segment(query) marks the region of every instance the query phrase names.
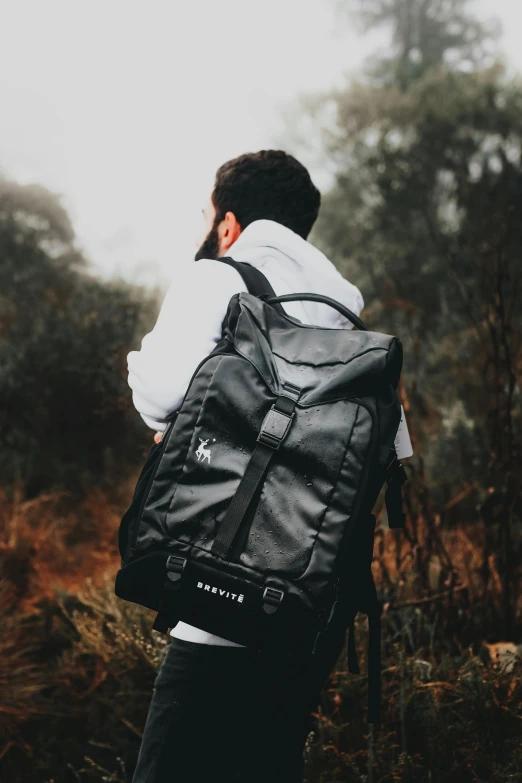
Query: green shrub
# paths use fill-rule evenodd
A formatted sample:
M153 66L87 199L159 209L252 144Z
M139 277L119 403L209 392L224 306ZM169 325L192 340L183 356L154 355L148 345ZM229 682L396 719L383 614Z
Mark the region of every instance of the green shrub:
M151 324L157 309L156 295L122 281L102 282L89 274L85 260L77 249L71 223L56 197L38 186L21 186L0 178L0 439L3 447L0 456L0 469L4 485L19 479L30 496L54 486L65 486L69 491L114 476L142 457L145 427L134 410L126 378L126 355Z

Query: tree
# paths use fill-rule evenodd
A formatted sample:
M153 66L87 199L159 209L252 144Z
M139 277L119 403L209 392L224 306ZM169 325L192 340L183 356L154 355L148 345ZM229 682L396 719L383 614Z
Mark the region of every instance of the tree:
M30 495L56 485L76 489L92 481L110 477L137 458L141 448L140 424L132 407L126 380L126 354L155 313L155 296L121 282L102 283L88 274L86 261L76 247L74 232L69 219L58 198L39 186L23 186L0 178L0 426L2 483L21 480Z
M341 11L358 21L364 32L383 27L390 31L391 41L388 53L371 58L369 71L375 80L385 84L397 84L404 88L431 69L437 67L444 67L468 71L485 65L492 55L493 43L499 33L498 25L492 22L484 23L475 18L469 10L472 0L347 0L341 0L339 6Z
M322 211L313 238L349 277L361 286L367 304L365 315L371 326L397 334L405 344L405 404L410 406L410 422L415 430L417 474L425 475L440 512L448 520L473 519L479 507L487 530L482 574L485 588L497 570L503 581L503 603L490 607L492 617L500 612L505 618L505 634L513 636L515 566L520 560L515 532L521 528L522 509L520 503L522 404L518 380L522 370L522 258L522 82L508 78L502 66L481 67L480 52L489 49L482 24L464 24L465 1L370 0L364 3L363 22L367 25L386 23L391 31L391 54L374 59L364 79L338 90L308 99L308 113L313 117L329 117L321 132L321 151L334 175L334 184L324 198ZM464 498L457 506L450 502L455 495ZM412 59L413 42L421 54Z

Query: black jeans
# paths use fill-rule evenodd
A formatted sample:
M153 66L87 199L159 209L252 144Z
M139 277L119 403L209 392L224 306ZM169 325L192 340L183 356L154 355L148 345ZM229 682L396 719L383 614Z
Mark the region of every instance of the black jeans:
M133 783L301 783L303 774L303 749L311 724L310 713L318 701L320 688L327 672L312 671L310 658L297 660L283 656L273 659L243 648L205 645L172 638L156 678Z

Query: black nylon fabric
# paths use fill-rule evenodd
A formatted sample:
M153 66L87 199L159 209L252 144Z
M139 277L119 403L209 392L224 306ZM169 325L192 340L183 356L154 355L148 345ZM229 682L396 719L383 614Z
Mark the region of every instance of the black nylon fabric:
M281 444L286 437L293 420L295 405L301 390L285 385L285 392L292 396L279 396L266 416L257 439L257 443L236 491L220 524L211 549L212 553L228 559L234 540L246 523L251 526L252 520L248 518L248 511L255 498L259 500L258 491L261 486L275 450L280 448ZM244 534L242 540L244 545Z
M275 311L257 299L245 294L239 294L229 309L229 334L237 352L254 364L266 383L275 394L281 394L281 379L294 384L302 390L300 405L308 406L364 392L370 388L396 386L402 364L402 346L396 338L374 332L323 328L299 324Z
M400 415L396 389L402 363L402 344L394 337L374 332L322 328L298 323L252 295L242 293L231 297L220 344L196 371L180 410L167 429L160 448L153 451L119 536L122 567L116 579L116 593L123 598L157 609L161 603L166 556L172 553L187 561L180 588L172 598L170 615L242 644L257 646L304 644L312 646L331 612L340 584L349 589L362 530L368 526L364 558L368 558L374 533L369 514L384 480ZM285 383L300 390L291 427L271 461L228 562L212 554L213 542L255 450L262 422L277 398L285 395ZM279 608L267 614L266 589L282 596Z
M310 583L330 573L344 529L344 525L358 490L372 427L371 415L358 404L342 400L335 403L297 411L293 425L284 443L274 457L264 483L247 542L239 562L260 571L270 570L282 576L299 577L310 564L310 572L303 579ZM202 408L200 384L194 384L167 440L142 516L137 547L144 554L174 537L206 551L210 550L217 529L246 469L266 412L275 401L263 385L256 370L238 357L221 356L210 359L200 374L206 389ZM201 440L208 439L212 454L210 464L194 457ZM312 552L318 535L321 552L318 560ZM263 404L252 412L251 400L257 398ZM224 385L229 387L225 398Z
M273 449L265 444L258 444L255 448L241 481L224 518L221 522L212 546L211 552L227 559L235 537L238 533L241 525L255 496L260 484L263 480L267 469L273 455Z

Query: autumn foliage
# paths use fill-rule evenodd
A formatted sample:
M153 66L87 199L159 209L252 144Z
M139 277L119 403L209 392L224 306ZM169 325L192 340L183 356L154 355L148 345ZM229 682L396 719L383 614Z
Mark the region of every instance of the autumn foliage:
M493 59L491 30L469 14L469 0L343 0L338 7L366 29L385 28L390 44L375 54L358 78L326 94L309 96L293 115L307 131L302 159L311 151L333 175L312 239L363 292L368 327L399 336L404 345L405 365L400 393L415 444L404 492L406 530L389 531L382 498L378 500L374 571L383 608L383 718L381 728L370 734L366 720L366 676L348 674L343 653L323 695L307 745L307 783L503 783L522 781L522 393L522 83ZM0 177L0 777L9 783L130 783L156 672L169 639L151 630L153 613L115 598L112 585L118 565L117 528L151 437L134 410L126 379L125 357L148 329L157 312L158 295L119 280L104 282L94 277L78 248L70 221L58 198L37 185L21 185ZM357 645L364 673L367 630L363 618L357 624Z
M0 765L3 779L17 781L107 781L130 783L155 675L168 641L164 635L151 631L153 613L115 598L112 581L118 565L116 534L126 490L105 494L96 490L75 505L65 494L49 494L27 501L18 493L2 496L0 563L2 570L0 661ZM415 564L419 556L409 539L382 532L378 537L376 574L386 602L384 616L383 721L370 749L376 780L506 781L522 771L522 754L518 740L522 709L522 661L516 645L489 645L480 631L482 603L470 580L481 543L462 531L444 537L445 556L457 565L453 591L440 582L442 570L435 556L431 564L427 596L422 600ZM367 632L362 618L356 631L363 675L348 674L343 654L322 697L307 748L307 782L360 781L368 766L368 738L365 665ZM427 539L426 533L416 546L422 548ZM495 594L501 598L500 580Z

